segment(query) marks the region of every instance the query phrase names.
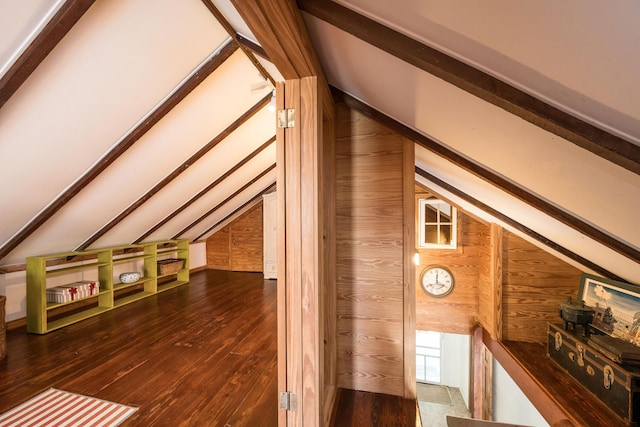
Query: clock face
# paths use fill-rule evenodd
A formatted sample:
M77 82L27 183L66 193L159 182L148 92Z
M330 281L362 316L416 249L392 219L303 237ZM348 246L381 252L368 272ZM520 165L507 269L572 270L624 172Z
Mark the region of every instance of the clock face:
M434 297L443 297L452 292L454 284L454 279L451 271L444 267L440 266L429 266L423 271L421 277L421 285L426 293Z

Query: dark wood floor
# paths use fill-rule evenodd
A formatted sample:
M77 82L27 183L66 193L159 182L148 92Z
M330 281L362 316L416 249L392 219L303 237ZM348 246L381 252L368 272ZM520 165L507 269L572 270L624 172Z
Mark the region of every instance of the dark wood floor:
M332 423L333 427L416 427L422 426L416 400L406 399L400 397L360 391L341 389L339 392L337 405L333 415Z
M9 331L7 335L7 358L0 363L0 413L51 387L139 407L138 411L121 426L261 426L272 427L277 425L277 380L276 281L264 281L260 273L233 273L206 269L192 275L190 284L173 289L42 336L27 334L22 330Z

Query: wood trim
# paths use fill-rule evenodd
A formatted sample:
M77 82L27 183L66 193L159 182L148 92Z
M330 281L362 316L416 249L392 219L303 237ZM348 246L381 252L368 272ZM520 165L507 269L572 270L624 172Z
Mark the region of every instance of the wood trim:
M79 179L53 201L17 233L0 247L0 260L4 257L34 232L97 177L101 173L115 161L151 128L165 116L203 81L230 57L239 47L231 41L222 48L218 54L210 58L179 87L143 121L127 135L97 163Z
M502 284L502 272L503 250L502 227L491 222L490 229L490 278L491 294L493 299L491 309L492 325L493 329L490 332L491 337L496 340L502 340L502 335L503 320L502 318L503 304L502 297L503 293Z
M284 133L285 128L276 127L276 173L277 203L278 263L277 270L278 292L278 392L286 391L288 387L287 376L287 361L289 357L287 353L287 345L289 341L288 325L289 319L287 313L287 289L286 250L286 209L285 205L287 182L285 172L285 153L286 149ZM284 110L285 87L284 82L276 82L276 110ZM282 427L287 425L288 411L278 410L278 426Z
M561 254L585 267L614 280L625 281L613 273L594 263L580 256L529 228L505 215L488 205L483 203L431 174L417 167L416 168L416 173L434 184L439 186L476 207L491 215L501 221L551 249Z
M199 239L202 239L204 235L215 229L236 216L247 207L262 201L262 196L272 191L277 187L275 183L269 186L257 195L252 198L234 210L229 214L219 221L213 226L211 227L204 233L195 238L192 242L206 242L206 240L202 241Z
M286 310L287 320L286 329L287 343L286 347L287 367L287 391L295 393L301 400L304 392L304 367L302 361L304 344L302 326L303 318L302 309L303 305L302 294L302 260L301 255L302 239L301 230L302 226L301 195L301 145L300 124L296 123L296 127L283 129L284 145L285 201L285 232ZM294 109L297 115L300 111L300 82L296 80L287 80L284 89L285 109ZM287 427L304 427L303 411L299 409L295 412L287 414Z
M137 200L133 203L117 216L75 249L75 251L80 251L87 248L146 202L166 186L179 176L216 146L269 103L271 99L271 94L268 94L215 137L191 156Z
M555 423L564 423L568 418L577 425L583 425L580 421L572 417L562 409L558 403L522 364L503 343L492 339L487 331L483 329L483 343L513 380L550 425L565 425Z
M410 64L511 113L533 124L636 174L640 174L640 146L634 144L556 108L492 76L355 12L337 3L318 0L298 0L298 6L304 11Z
M261 74L264 78L270 82L273 87L275 85L275 81L269 73L255 57L252 49L248 47L251 46L244 37L241 42L239 34L237 34L235 30L225 17L213 3L209 0L201 0L207 8L214 16L236 43L254 66Z
M40 64L82 17L96 0L67 0L14 63L0 79L0 109L30 76Z
M300 170L297 174L300 181L300 195L299 206L301 221L300 237L301 249L301 280L302 323L301 327L302 339L303 382L302 387L302 415L305 426L321 426L324 414L322 407L322 378L322 341L324 337L324 329L321 286L323 275L320 267L323 263L321 245L322 211L320 169L322 165L321 148L322 123L321 116L321 108L318 95L318 77L307 77L300 80L300 114L296 125L300 124Z
M523 188L516 185L500 175L480 165L427 137L400 123L345 93L332 87L335 100L341 102L386 126L439 156L455 164L464 170L493 185L510 195L526 203L556 220L576 230L597 242L634 261L640 258L640 250L633 247L600 230L588 223L557 207ZM486 205L481 210L497 212ZM545 239L539 241L546 244ZM549 246L554 243L549 241ZM591 265L594 263L586 261ZM581 262L585 266L590 266Z
M276 162L278 166L276 171L277 201L277 233L278 244L277 279L278 293L277 300L278 348L278 392L288 391L288 362L290 355L286 352L289 340L287 332L287 325L290 320L288 313L288 272L286 266L287 262L286 215L286 192L287 186L285 160L286 149L285 138L285 129L276 127ZM285 108L285 94L286 90L284 82L277 82L276 87L276 110L281 110ZM278 410L278 427L287 427L288 411Z
M416 382L416 285L415 281L416 273L413 258L416 250L415 233L415 166L415 144L410 140L403 138L402 142L403 148L403 208L404 212L403 237L403 244L404 254L403 259L404 279L404 320L404 399L417 399Z
M473 418L482 419L483 385L483 347L484 347L482 335L483 333L483 329L481 325L477 325L473 331L472 338L472 346L471 365L472 369L471 388L473 395L471 399L471 411Z
M323 287L324 348L323 355L324 384L323 401L324 421L323 425L330 425L331 417L336 406L338 390L336 386L337 382L337 338L336 325L337 321L336 314L337 293L336 272L336 176L335 171L336 153L335 149L336 131L336 119L323 119L323 137L322 155L323 159L321 172L322 176L322 204L324 208L323 226L324 258L323 264L324 268ZM336 117L333 112L330 117Z
M222 175L213 182L207 186L190 199L168 215L137 239L133 241L133 245L142 242L147 237L187 208L226 179L269 146L275 141L275 135L238 163L229 169Z
M276 167L275 163L274 163L259 174L246 184L219 203L214 207L198 218L186 227L176 234L176 236L182 236L185 232L189 230L201 222L207 217L223 206L252 185L260 179L265 176L270 172ZM204 235L211 231L214 227L209 227L206 231L197 237L199 238ZM178 237L170 239L173 240L179 239Z
M271 61L267 54L261 46L239 34L236 34L237 40L239 44L245 47L250 50L255 54L261 57L266 60Z
M289 0L254 0L250 2L241 0L230 0L234 6L254 34L272 62L286 80L290 80L313 76L318 76L319 96L323 105L322 114L326 117L334 112L333 102L326 78L303 19L295 1Z

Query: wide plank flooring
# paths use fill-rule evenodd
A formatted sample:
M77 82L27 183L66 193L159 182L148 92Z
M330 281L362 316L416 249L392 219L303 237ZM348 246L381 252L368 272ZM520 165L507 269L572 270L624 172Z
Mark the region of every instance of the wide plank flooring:
M417 427L422 426L417 408L417 401L389 395L344 389L339 389L338 402L331 423L332 427Z
M121 426L259 426L272 427L277 425L277 368L276 281L264 281L262 273L236 273L214 270L206 270L192 274L191 283L133 303L45 335L32 335L20 330L7 331L7 358L0 363L0 413L51 387L134 406L140 409Z

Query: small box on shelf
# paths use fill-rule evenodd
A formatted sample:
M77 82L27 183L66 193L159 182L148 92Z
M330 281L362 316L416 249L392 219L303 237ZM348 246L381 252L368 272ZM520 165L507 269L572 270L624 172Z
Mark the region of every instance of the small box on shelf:
M159 276L170 274L174 274L178 272L183 269L184 263L184 259L171 258L167 258L169 259L157 260L158 272Z
M48 303L65 303L74 301L96 295L99 293L100 286L99 285L99 281L93 281L85 280L46 289L46 298Z

